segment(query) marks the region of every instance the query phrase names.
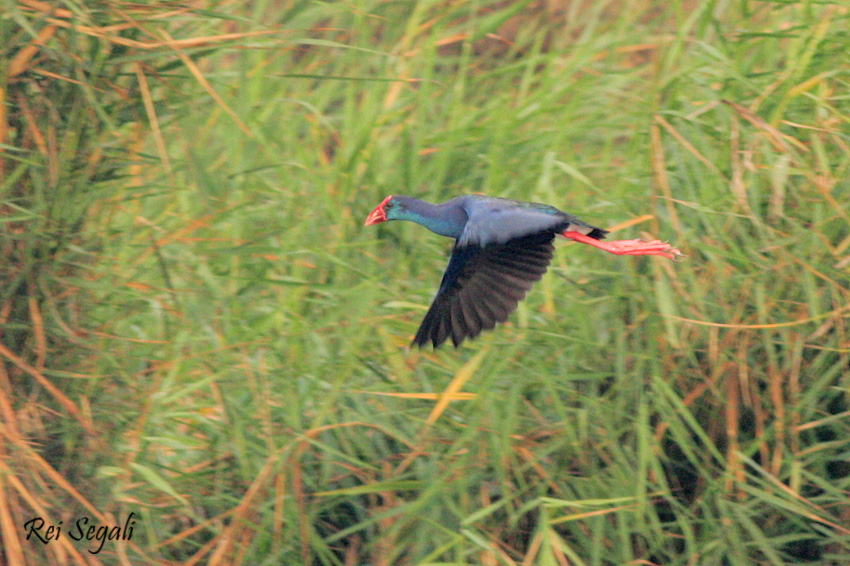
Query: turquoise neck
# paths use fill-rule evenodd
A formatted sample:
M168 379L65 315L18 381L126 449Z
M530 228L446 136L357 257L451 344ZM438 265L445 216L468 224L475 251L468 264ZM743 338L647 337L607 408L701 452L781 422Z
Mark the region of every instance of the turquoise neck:
M410 197L398 196L393 198L399 205L390 212L389 220L407 220L415 222L442 236L459 238L468 218L466 213L460 204L454 199L440 205L436 205Z

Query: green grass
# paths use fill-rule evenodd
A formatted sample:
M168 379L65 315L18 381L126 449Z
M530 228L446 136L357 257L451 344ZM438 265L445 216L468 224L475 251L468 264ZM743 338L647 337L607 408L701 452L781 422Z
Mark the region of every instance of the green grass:
M119 36L148 44L144 48L61 27L25 71L13 77L4 62L6 104L0 190L0 251L11 259L0 271L1 438L0 529L7 564L36 564L70 551L71 564L94 564L83 543L41 545L25 538L22 522L38 514L55 522L97 513L139 516L131 544L107 541L97 559L104 564L635 564L686 565L846 564L850 555L850 405L850 178L849 99L850 15L840 2L620 2L221 3L204 10L157 19L168 7L119 12L60 2L90 28L137 21ZM549 273L506 324L461 348L418 352L406 349L439 283L450 242L408 222L363 228L364 217L386 194L408 194L437 202L468 191L547 202L601 226L627 225L614 236L666 239L686 253L685 261L611 256L585 246L561 244ZM49 22L20 4L0 26L10 60ZM170 49L161 29L175 39L208 39Z

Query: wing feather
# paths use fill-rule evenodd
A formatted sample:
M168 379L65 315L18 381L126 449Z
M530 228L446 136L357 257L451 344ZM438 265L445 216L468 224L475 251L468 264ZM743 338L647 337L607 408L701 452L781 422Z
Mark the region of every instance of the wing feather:
M484 330L488 330L505 321L532 287L545 273L552 258L554 233L549 230L516 238L501 243L491 243L485 246L456 244L439 290L413 341L415 345L422 347L431 342L436 349L450 337L456 348L464 339L477 337Z

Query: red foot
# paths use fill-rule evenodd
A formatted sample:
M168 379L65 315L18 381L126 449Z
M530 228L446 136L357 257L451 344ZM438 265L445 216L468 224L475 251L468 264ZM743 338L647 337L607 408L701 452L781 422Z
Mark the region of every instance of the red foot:
M682 255L679 250L664 242L657 240L647 242L640 239L608 241L601 241L590 237L575 231L565 231L562 235L567 238L595 247L616 255L658 255L673 259Z

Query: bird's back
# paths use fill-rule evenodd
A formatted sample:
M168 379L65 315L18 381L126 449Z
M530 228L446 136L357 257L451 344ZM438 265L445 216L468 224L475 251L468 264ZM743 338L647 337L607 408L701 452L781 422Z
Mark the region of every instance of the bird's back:
M459 240L460 245L476 245L485 246L491 243L504 243L510 240L542 232L558 233L567 230L576 230L597 239L603 238L606 232L552 206L540 203L526 202L503 198L478 195L466 195L453 200L466 211L469 219L463 234Z

